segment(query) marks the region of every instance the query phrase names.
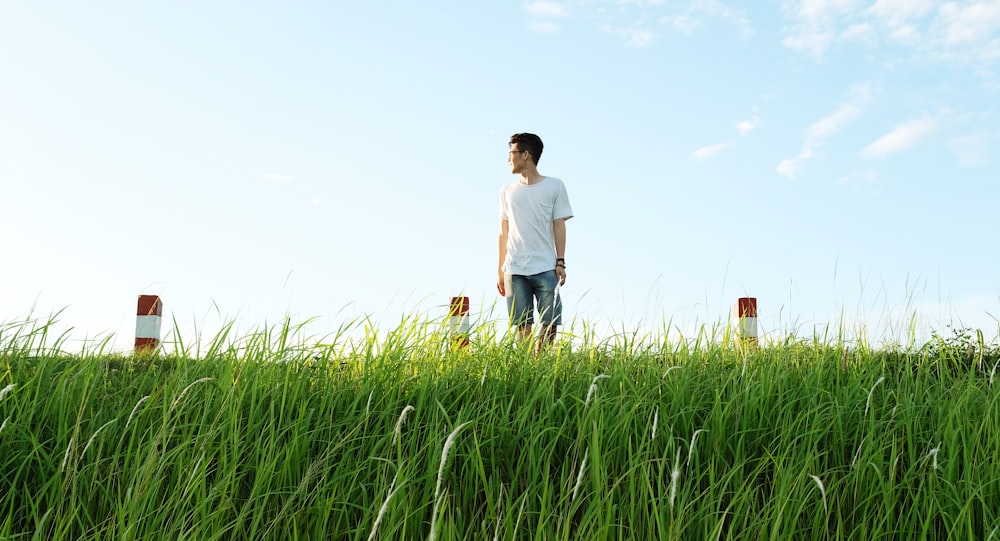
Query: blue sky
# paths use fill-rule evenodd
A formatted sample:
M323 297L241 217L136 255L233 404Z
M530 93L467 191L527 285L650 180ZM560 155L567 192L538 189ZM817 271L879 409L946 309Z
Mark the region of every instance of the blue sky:
M995 234L1000 123L1000 1L822 0L769 2L566 0L517 2L8 2L0 6L0 227L5 241L0 276L0 322L54 313L79 341L114 333L119 349L131 347L137 294L158 294L183 333L212 335L225 320L249 330L291 316L319 336L360 315L389 328L407 314L442 315L449 296L468 294L476 317L500 301L495 290L497 207L500 187L513 179L506 164L507 140L512 132L537 132L547 145L538 170L565 180L576 215L568 224L568 280L563 292L567 315L606 331L671 327L682 332L727 319L738 296L758 297L761 331L771 337L833 325L898 341L912 323L922 335L951 324L979 327L995 337L1000 306Z

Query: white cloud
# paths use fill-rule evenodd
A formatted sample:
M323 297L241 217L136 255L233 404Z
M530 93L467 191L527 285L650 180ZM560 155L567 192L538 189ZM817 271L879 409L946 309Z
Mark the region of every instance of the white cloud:
M851 97L837 108L834 112L812 124L806 130L802 148L796 157L785 159L779 164L777 169L778 173L791 179L795 177L802 163L815 157L817 152L831 136L837 133L847 124L858 116L869 100L870 92L868 85L857 85L852 91Z
M939 9L939 21L942 26L944 42L948 44L964 44L992 40L1000 28L1000 0L982 1L964 5L959 5L954 2L947 2Z
M930 13L939 2L934 0L877 0L872 6L865 10L865 14L870 15L892 26L909 24L907 23L915 18L920 18Z
M743 36L753 34L752 22L744 9L733 7L723 0L534 0L524 4L523 8L529 20L529 26L534 32L551 33L558 31L567 19L572 18L591 23L593 27L609 33L621 36L628 45L638 47L648 46L657 40L660 32L667 31L685 34L690 34L705 27L717 20L726 21L736 26Z
M951 141L950 147L957 157L959 166L964 167L978 167L990 164L990 137L984 134L976 134L958 137Z
M856 185L860 183L873 184L877 183L877 178L874 172L868 170L864 171L851 173L851 175L843 176L837 179L836 184L843 186Z
M783 45L821 60L837 43L861 43L868 47L877 47L886 42L911 48L911 53L901 52L900 58L925 58L937 62L970 65L984 73L983 67L995 65L1000 59L1000 37L1000 0L947 1L943 0L877 0L873 3L868 0L786 0L782 6L783 13L789 24L785 26ZM892 64L892 58L884 60Z
M881 158L902 152L910 148L936 128L937 122L931 119L918 119L900 125L862 150L862 156L869 158Z
M729 146L729 143L721 143L700 148L692 153L691 157L696 160L705 160L717 154Z
M783 44L790 48L805 52L816 58L821 58L837 39L839 32L840 20L844 19L846 15L856 11L863 3L859 0L786 0L783 6L783 10L788 18L793 21L788 36L783 40Z
M740 10L732 8L717 0L692 0L683 11L677 14L660 17L660 22L671 27L676 31L685 34L691 34L707 25L709 19L717 18L730 21L738 27L744 35L752 34L752 25L750 19Z
M789 158L780 162L776 169L779 174L793 180L796 176L799 169L799 164L801 160L794 158Z
M640 48L648 46L657 39L658 35L644 27L621 28L617 28L605 25L602 29L606 32L620 36L625 39L627 45Z
M752 118L738 122L736 125L737 130L739 131L740 135L745 136L749 135L759 124L760 121L759 116L755 113Z
M525 10L531 17L546 18L563 18L569 15L568 9L562 4L556 2L545 0L537 0L526 5Z
M537 0L526 5L524 9L530 18L529 27L534 32L546 34L551 34L557 32L559 28L558 24L552 19L563 19L569 17L570 13L569 9L563 4L549 0Z

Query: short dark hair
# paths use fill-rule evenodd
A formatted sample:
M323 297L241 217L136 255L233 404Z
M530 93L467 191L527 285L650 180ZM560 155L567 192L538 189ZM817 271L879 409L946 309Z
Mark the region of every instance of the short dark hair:
M517 133L510 137L509 147L518 144L518 149L524 151L528 151L532 158L534 163L537 165L543 150L543 143L539 136L531 133Z

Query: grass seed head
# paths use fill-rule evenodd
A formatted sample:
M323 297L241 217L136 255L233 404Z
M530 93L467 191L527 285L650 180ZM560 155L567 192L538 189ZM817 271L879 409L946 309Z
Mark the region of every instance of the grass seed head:
M6 386L1 390L0 391L0 401L1 403L8 393L9 393L14 389L15 385L15 384L11 383Z
M470 424L470 420L461 424L453 430L446 440L442 450L441 460L439 466L437 481L435 491L435 502L432 517L431 529L429 537L429 541L436 539L436 521L442 497L441 489L445 468L450 450L453 445L457 435L466 425Z
M96 437L107 427L117 421L117 419L113 419L103 425L97 430L94 433L88 440L88 441L80 455L81 457L84 456Z
M869 391L866 401L866 406L864 414L867 415L870 407L871 398L875 388L885 380L885 376L879 378Z
M695 443L698 436L701 432L706 432L709 430L703 429L699 429L694 432L690 441L689 446L688 457L686 463L689 466Z
M139 408L149 397L149 395L144 396L144 397L137 401L130 414L124 427L123 432L127 430L133 418L137 412Z
M932 466L934 470L938 470L938 462L937 458L939 453L941 449L942 442L938 442L940 443L935 447L930 450L925 458L925 462L929 458L932 462Z
M373 527L368 538L368 541L373 541L376 537L378 528L384 516L390 502L397 490L395 486L399 476L399 472L398 469L396 475L389 488L387 496L382 505L373 524Z
M411 405L407 405L402 411L398 419L394 429L393 438L393 444L395 445L399 438L401 433L402 427L405 423L408 414L416 409Z
M658 419L659 407L657 406L654 411L654 416L652 424L651 437L651 441L656 439L655 438L658 423Z
M818 476L812 475L808 475L816 484L818 486L821 493L825 513L828 513L827 506L827 502L824 484Z
M597 383L600 379L609 378L610 376L606 374L602 374L594 377L588 391L587 396L585 402L585 407L590 403L592 398L595 394L597 390Z
M572 492L571 501L574 501L577 495L579 487L581 486L586 466L589 449L586 449L583 458L581 462L577 477L577 479Z
M60 472L64 472L69 459L70 454L75 442L75 438L71 437L69 444L67 446L64 456L60 466Z
M680 474L680 458L681 450L679 447L676 452L674 465L671 471L671 476L670 489L668 501L670 508L673 509L676 496L678 482Z
M182 391L173 401L168 409L168 412L172 412L172 411L179 403L183 398L195 385L211 381L212 381L216 378L209 377L205 377L197 380L193 382L186 387Z

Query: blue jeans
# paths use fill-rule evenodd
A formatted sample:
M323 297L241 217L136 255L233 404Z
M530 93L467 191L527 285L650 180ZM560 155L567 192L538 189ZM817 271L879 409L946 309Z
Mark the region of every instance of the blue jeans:
M558 283L558 278L554 269L533 275L507 275L506 294L506 299L511 325L516 326L534 323L534 310L536 302L540 321L546 325L560 325L562 312L561 300L556 290Z

